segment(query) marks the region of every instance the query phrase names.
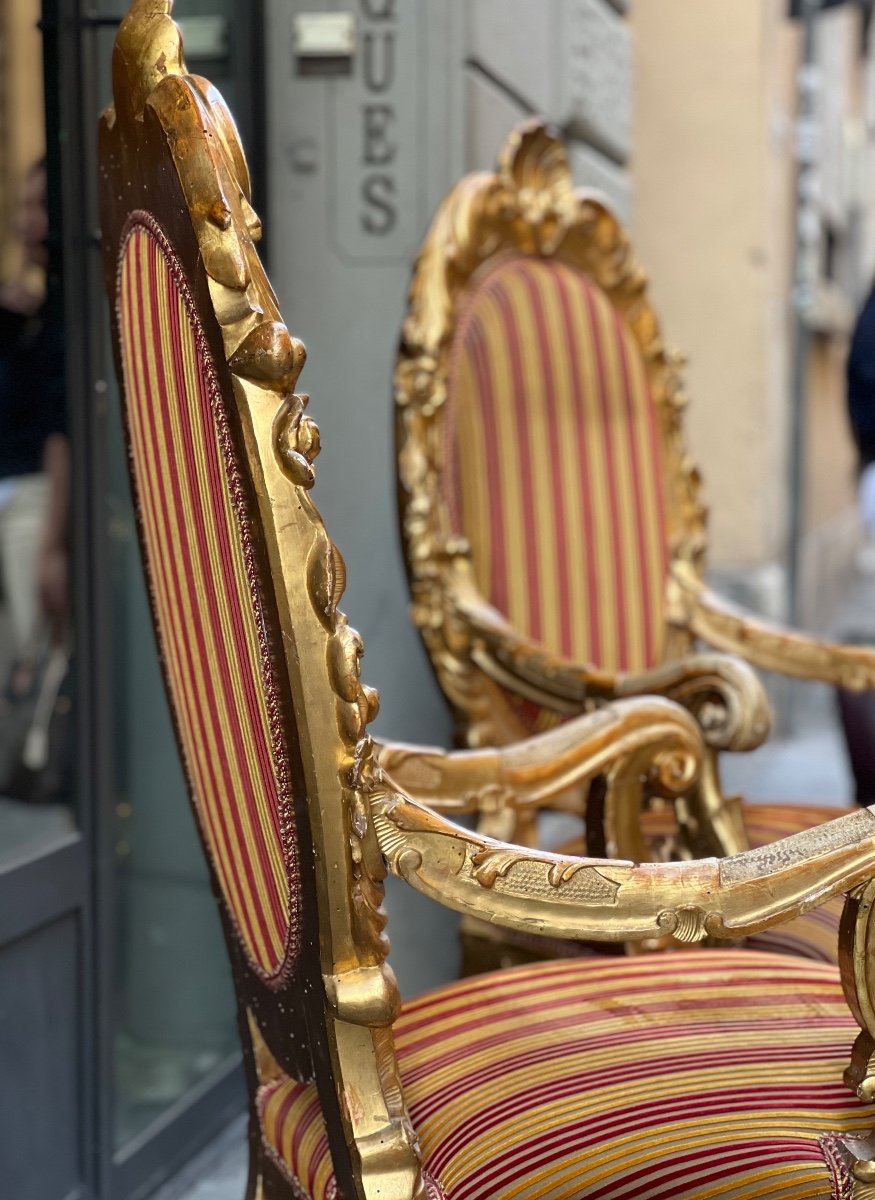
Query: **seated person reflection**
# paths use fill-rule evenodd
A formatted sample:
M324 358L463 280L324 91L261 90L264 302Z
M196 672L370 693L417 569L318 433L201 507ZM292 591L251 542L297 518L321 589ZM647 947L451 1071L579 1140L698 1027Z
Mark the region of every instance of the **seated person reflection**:
M46 772L50 756L50 725L59 704L64 711L70 704L60 693L68 670L69 650L68 523L70 483L70 454L66 428L63 328L45 300L46 241L48 230L45 162L39 161L26 173L14 218L14 233L21 253L18 275L0 287L0 586L3 600L2 669L4 680L0 713L0 796L43 801L64 799L67 772L59 769Z

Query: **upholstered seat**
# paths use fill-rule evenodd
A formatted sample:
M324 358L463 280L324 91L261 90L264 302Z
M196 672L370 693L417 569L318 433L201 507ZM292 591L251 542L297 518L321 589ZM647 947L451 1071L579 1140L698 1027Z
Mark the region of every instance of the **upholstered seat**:
M429 1172L449 1200L644 1200L764 1200L833 1200L850 1194L849 1170L831 1135L865 1133L874 1109L861 1107L840 1084L841 1069L855 1029L833 970L821 965L732 950L620 960L556 962L478 977L431 992L408 1005L394 1028L402 1078ZM264 1135L313 1200L331 1200L333 1173L313 1085L274 1081L260 1096Z

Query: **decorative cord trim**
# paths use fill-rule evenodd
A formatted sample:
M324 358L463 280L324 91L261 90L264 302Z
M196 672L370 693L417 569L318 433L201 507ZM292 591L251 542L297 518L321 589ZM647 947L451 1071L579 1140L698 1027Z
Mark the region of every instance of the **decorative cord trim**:
M850 1164L851 1155L841 1135L831 1133L819 1136L818 1142L831 1175L831 1200L854 1200L854 1180Z

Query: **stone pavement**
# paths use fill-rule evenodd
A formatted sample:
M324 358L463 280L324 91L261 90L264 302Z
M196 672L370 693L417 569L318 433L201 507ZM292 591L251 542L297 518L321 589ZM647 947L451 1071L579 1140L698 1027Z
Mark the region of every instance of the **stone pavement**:
M722 783L726 793L743 795L749 802L828 804L845 805L853 802L853 784L838 716L833 689L824 685L793 683L789 699L798 707L792 718L794 727L791 733L772 737L758 750L744 754L724 755L721 760Z

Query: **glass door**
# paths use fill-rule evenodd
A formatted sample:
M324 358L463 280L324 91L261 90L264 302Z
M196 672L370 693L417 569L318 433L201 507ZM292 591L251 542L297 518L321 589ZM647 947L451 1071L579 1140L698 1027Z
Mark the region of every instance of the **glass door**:
M65 364L57 168L47 153L52 140L45 121L43 53L39 0L0 0L0 373L0 1063L0 1193L22 1200L65 1200L88 1196L92 1176L84 1141L92 1092L80 1066L88 1052L87 1013L91 1001L90 880L90 816L83 799L88 768L79 677L81 612L72 604L72 581L79 569L71 518L73 495L80 483L76 466L71 474L72 417Z

